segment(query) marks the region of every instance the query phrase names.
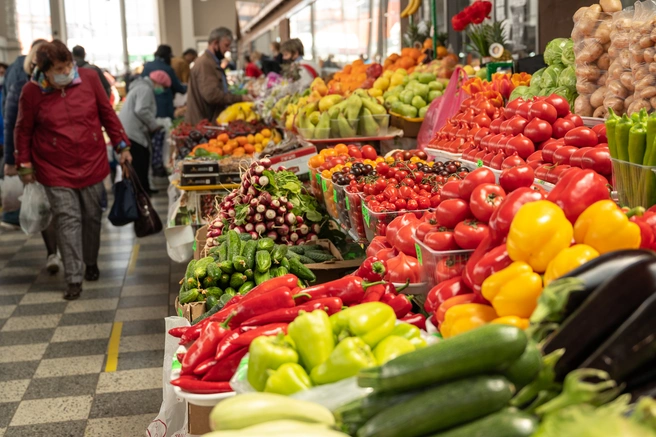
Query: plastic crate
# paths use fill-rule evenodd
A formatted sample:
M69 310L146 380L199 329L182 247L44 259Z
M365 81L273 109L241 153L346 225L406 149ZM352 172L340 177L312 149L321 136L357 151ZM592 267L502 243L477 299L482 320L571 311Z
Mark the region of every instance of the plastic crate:
M443 281L450 279L449 275L438 271L438 266L442 263L459 263L464 267L466 262L474 251L472 250L435 251L427 246L415 236L414 237L417 255L421 268L420 270L422 282L426 282L430 288Z
M362 203L362 214L365 226L364 225L367 240L372 241L377 235L384 235L388 224L393 220L400 215L408 213L414 213L419 219L425 213L431 210L428 209L424 210L402 211L390 211L377 213L368 208L364 201Z
M336 220L339 220L338 210L338 206L336 194L332 180L321 175L320 175L323 194L323 198L325 207L330 217Z
M321 181L321 177L319 169L310 168L309 171L310 175L310 179L311 191L313 195L321 205L324 203L323 192Z
M348 232L351 228L350 218L348 209L350 208L350 204L347 199L346 192L345 190L346 186L341 186L333 183L333 187L334 199L337 204L338 219L343 228L345 228Z
M620 206L633 208L641 206L648 208L656 204L656 166L646 166L635 164L629 162L612 159L612 163L614 182L614 187L617 191Z
M352 233L361 239L366 239L367 235L365 231L365 225L362 212L362 193L352 193L345 191L347 204L346 202Z

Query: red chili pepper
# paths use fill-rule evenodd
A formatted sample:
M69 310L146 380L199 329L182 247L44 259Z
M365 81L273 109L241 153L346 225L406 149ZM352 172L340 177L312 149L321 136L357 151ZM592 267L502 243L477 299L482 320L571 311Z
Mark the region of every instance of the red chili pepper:
M386 290L386 286L383 284L378 284L367 289L363 299L362 299L361 303L372 302L376 302L380 301Z
M308 301L329 297L339 297L342 301L344 305L348 306L361 302L364 296L365 290L369 287L378 283L369 283L362 280L362 278L355 276L346 276L337 280L317 285L303 289L303 293L309 295L309 297L300 297L298 300L299 303L304 303Z
M576 168L572 168L564 174L548 195L547 200L556 203L564 212L569 221L573 224L582 212L597 201L610 199L610 196L606 179L593 170L589 169L584 170Z
M245 347L233 353L216 365L210 368L208 372L202 377L202 381L229 381L232 377L237 369L242 359L247 353L249 348Z
M186 331L192 327L188 326L180 326L182 327L177 327L171 328L168 332L168 334L172 336L177 338L181 338Z
M298 315L300 311L310 312L319 309L321 309L331 315L341 310L343 305L341 299L337 298L325 298L311 301L305 304L302 304L292 308L283 308L254 317L243 322L241 329L275 323L291 323Z
M390 306L394 311L397 319L400 319L406 315L411 311L412 307L412 303L410 297L404 294L395 294L387 292L383 295L382 302Z
M271 324L259 327L255 329L242 333L238 331L233 331L220 342L216 350L215 360L219 362L226 357L243 347L249 347L251 342L256 338L260 336L272 336L282 332L286 333L288 324L284 323L279 323L275 324Z
M219 323L213 322L207 325L201 334L199 338L188 350L183 359L182 364L181 374L191 374L198 365L215 354L217 346L222 339L227 335L229 331Z
M465 285L471 289L473 289L473 274L474 268L479 261L485 256L488 251L496 246L493 242L493 237L489 235L485 237L468 260L465 268L462 273L462 278ZM521 189L515 190L517 191L522 190Z
M229 301L226 304L222 309L208 318L204 319L191 327L191 328L184 333L182 338L179 344L185 344L198 338L204 327L210 322L224 322L236 305L238 303L243 299L244 295L236 295Z
M199 377L200 377L205 374L217 364L217 362L214 357L215 356L212 356L201 363L193 370L193 374L198 376Z
M404 322L415 326L421 329L426 330L426 318L423 314L417 313L417 314L410 312L400 319L400 320Z
M427 312L432 314L444 301L454 296L471 293L472 291L463 283L461 275L457 277L441 282L431 289L428 293L424 304L424 308Z
M258 296L247 301L242 300L233 310L226 322L229 327L234 329L240 326L245 321L253 317L268 313L280 309L295 307L296 303L289 287L282 287L275 290Z
M283 287L286 287L291 290L297 287L298 278L292 274L287 274L282 276L270 279L257 286L243 296L242 302L249 301L264 294L271 292Z
M186 350L179 350L177 351L176 352L176 357L178 361L179 362L181 363L183 361L184 357L185 353L186 355Z
M237 295L233 296L224 307L216 313L208 318L212 321L224 322L227 319L238 304L244 300L246 295Z
M181 377L175 380L171 381L171 385L177 386L186 391L191 393L204 394L224 393L233 391L229 383L230 382L221 382L203 381L198 379L194 379Z
M357 276L369 281L373 282L382 280L386 273L387 269L386 262L374 256L369 256L371 257L366 258L354 274L354 276Z

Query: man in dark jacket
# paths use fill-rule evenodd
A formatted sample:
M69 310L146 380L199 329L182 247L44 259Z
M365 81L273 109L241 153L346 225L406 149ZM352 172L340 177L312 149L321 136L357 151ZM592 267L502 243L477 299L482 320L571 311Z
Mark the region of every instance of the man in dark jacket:
M26 57L25 55L21 55L10 65L6 71L3 86L2 98L0 108L0 109L4 118L6 101L8 92L12 85L17 82L23 80L24 74L24 62ZM43 39L38 39L32 42L31 49L35 44L46 41Z
M87 68L95 70L98 74L102 85L108 97L108 99L111 94L111 86L107 80L102 70L98 67L90 63L85 60L86 54L84 47L78 45L72 48L72 53L74 61L79 68Z
M172 50L170 46L166 45L160 45L155 53L155 59L145 64L141 77L148 77L153 71L162 70L168 74L171 79L171 87L164 89L161 93L156 94L157 114L157 118L174 118L174 108L173 101L175 93L185 94L187 91L187 87L181 83L171 66Z

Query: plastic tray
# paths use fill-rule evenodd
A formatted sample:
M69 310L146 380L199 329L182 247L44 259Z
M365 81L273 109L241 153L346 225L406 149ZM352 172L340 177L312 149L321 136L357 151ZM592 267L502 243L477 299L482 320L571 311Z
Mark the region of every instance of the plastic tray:
M360 239L366 239L367 235L365 229L365 225L362 212L362 193L350 193L345 191L347 203L347 207L351 228L351 232Z
M325 207L330 217L336 220L339 220L338 207L336 193L333 187L333 183L331 179L326 178L322 175L320 175L321 182L321 186L323 193L323 198Z
M236 392L229 392L210 394L199 394L187 392L176 386L172 386L176 395L180 398L185 399L188 403L199 406L209 407L213 407L223 400L227 398L235 396ZM178 370L174 370L171 375L171 380L177 379L179 377L180 371Z
M429 285L429 289L441 282L450 279L453 277L443 273L438 268L441 263L444 264L458 263L462 264L463 269L466 262L474 251L472 250L435 251L427 246L415 236L414 237L417 255L421 268L421 280Z
M346 192L345 190L346 186L341 186L333 183L334 200L336 201L337 205L338 220L345 229L350 230L351 226L349 213L350 203L347 199Z
M430 211L430 209L423 210L401 211L393 211L376 213L367 207L364 201L362 203L362 214L365 226L364 225L367 240L372 241L377 235L385 235L387 225L399 215L409 213L414 213L419 218L426 212Z
M321 177L319 169L310 168L309 173L310 173L310 177L311 191L313 195L321 205L324 203L322 184L321 186Z
M434 161L451 161L455 160L462 161L462 153L452 153L436 149L426 147L424 150L428 157L432 157Z
M633 208L641 206L648 208L656 204L656 166L645 166L619 160L612 158L612 164L614 180L614 187L617 191L620 206Z

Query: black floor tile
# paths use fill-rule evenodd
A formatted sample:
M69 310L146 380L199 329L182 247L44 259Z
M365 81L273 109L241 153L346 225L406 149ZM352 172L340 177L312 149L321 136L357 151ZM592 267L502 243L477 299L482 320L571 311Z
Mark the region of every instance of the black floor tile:
M118 308L134 308L139 307L162 306L168 304L168 294L165 286L157 285L156 287L161 287L163 292L157 295L141 296L123 297L119 299Z
M23 294L21 293L22 294L10 295L0 295L0 304L1 306L12 305L18 305L22 298L23 298Z
M35 271L34 275L22 275L2 277L0 279L0 285L26 284L32 283L35 279L39 272Z
M98 311L78 313L72 313L64 314L60 320L59 326L86 325L87 324L113 323L115 315L115 310L109 310L107 311Z
M87 340L67 342L51 343L48 346L42 359L71 357L106 354L107 350L109 339L94 339L92 340Z
M75 375L59 377L32 379L23 397L23 400L43 399L70 396L94 395L96 390L99 374L87 374L85 375Z
M156 334L161 333L165 331L165 319L155 319L153 320L149 320L131 321L123 322L122 333L121 331L122 336L143 335L152 334Z
M6 428L9 424L18 407L19 401L14 403L0 403L0 428ZM2 376L0 373L0 379ZM7 435L5 432L5 436Z
M148 285L161 283L162 279L162 274L149 275L137 274L126 278L124 285Z
M50 341L55 330L54 328L50 329L44 329L24 330L17 333L12 331L6 332L0 332L0 346L7 346L31 344L42 343L46 343Z
M3 437L34 437L38 436L59 437L84 437L87 421L85 420L81 420L77 421L72 421L51 423L25 426L13 427L8 428Z
M116 393L96 394L89 416L90 419L94 418L109 417L126 416L157 413L160 408L162 400L162 389L121 392Z
M35 372L40 362L38 361L23 361L25 362L11 363L0 363L0 381L6 381L22 379L31 379ZM0 403L0 407L4 404ZM1 413L0 417L2 417Z
M122 353L119 355L117 367L118 371L134 369L154 368L162 366L164 355L164 350L154 350L152 351L146 351Z
M30 316L34 315L57 314L63 313L67 304L66 300L62 302L54 303L37 304L23 305L19 305L15 310L12 316ZM63 289L62 291L62 297L63 295Z
M88 299L111 298L115 298L120 296L121 292L121 287L116 287L114 288L90 289L84 289L81 295L80 299Z

